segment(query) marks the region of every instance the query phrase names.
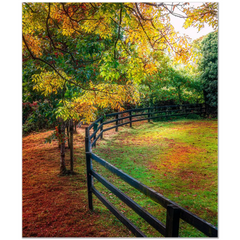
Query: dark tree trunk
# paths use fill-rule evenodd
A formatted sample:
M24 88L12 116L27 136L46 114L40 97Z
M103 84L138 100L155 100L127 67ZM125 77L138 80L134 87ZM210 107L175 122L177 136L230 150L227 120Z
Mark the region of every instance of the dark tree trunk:
M72 119L68 122L70 122L69 129L70 127L70 140L69 138L70 142L69 140L70 144L70 171L73 172L73 119Z
M67 131L68 143L68 147L70 150L70 129L69 131L70 127L70 121L68 121L66 125Z
M58 120L58 132L59 136L61 132L61 123L59 119ZM58 144L60 150L61 148L61 142L59 139Z
M60 163L60 174L65 174L66 172L65 156L65 135L64 137L65 133L65 125L63 120L61 120L61 126L60 130L61 142L60 146L61 146L60 150L61 154Z
M77 128L76 130L77 126L78 123L75 121L74 124L74 132L77 133Z

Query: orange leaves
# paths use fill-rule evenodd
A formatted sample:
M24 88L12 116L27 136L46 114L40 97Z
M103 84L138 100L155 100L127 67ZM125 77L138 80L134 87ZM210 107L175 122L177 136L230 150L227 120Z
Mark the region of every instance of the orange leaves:
M151 63L147 64L146 64L145 68L146 72L147 73L151 75L157 72L158 70L155 64Z
M184 11L187 16L187 18L184 24L184 27L187 28L191 26L198 28L198 31L200 31L200 29L204 27L204 23L206 23L214 29L216 30L218 27L218 3L216 2L212 3L208 2L210 3L204 3L200 6L196 8L185 8Z
M25 39L26 41L28 46L33 54L37 57L43 56L42 55L41 43L40 40L37 38L39 37L29 35L28 33L26 36L25 34ZM23 48L27 47L25 45L23 41Z

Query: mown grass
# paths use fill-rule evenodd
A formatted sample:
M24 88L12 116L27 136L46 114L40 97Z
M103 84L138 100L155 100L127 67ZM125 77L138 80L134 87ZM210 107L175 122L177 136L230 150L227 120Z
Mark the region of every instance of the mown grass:
M179 121L146 123L131 128L127 127L123 127L117 135L109 136L98 142L97 148L92 149L95 153L136 179L167 197L200 217L216 226L217 224L218 178L217 173L218 161L217 163L218 156L217 121L213 120L177 120ZM94 169L139 204L164 223L166 218L166 210L139 192L95 162L93 162ZM110 201L149 237L159 237L163 236L150 226L109 191L95 180L94 184L98 190L104 194ZM195 229L190 225L182 221L180 223L180 237L204 237L205 235ZM95 211L104 213L108 210L94 197L94 203ZM109 222L113 222L114 225L120 226L122 224L112 215Z

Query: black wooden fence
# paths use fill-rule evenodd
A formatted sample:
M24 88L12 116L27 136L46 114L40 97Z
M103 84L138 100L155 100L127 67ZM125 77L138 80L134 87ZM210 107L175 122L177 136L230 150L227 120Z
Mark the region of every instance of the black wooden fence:
M132 109L121 112L108 114L98 119L86 128L85 137L86 158L87 174L88 197L89 209L93 210L92 194L93 194L120 220L136 237L146 237L144 233L112 205L93 185L93 178L95 178L132 209L153 227L164 236L169 237L178 237L179 229L179 221L181 219L190 224L209 237L218 237L218 231L216 227L202 219L150 188L138 181L98 156L92 152L92 147L96 146L96 143L98 139L103 137L103 133L114 128L118 132L118 127L129 124L131 128L133 122L162 118L171 118L174 116L181 116L191 114L189 113L201 114L205 114L205 107L201 104L192 104L190 105L182 105L160 106L137 109ZM92 160L97 162L119 177L133 187L164 207L167 211L166 226L129 197L96 172L92 166ZM104 129L105 125L110 124L115 122L115 125ZM126 119L130 120L122 123L119 122ZM107 120L109 117L114 119Z

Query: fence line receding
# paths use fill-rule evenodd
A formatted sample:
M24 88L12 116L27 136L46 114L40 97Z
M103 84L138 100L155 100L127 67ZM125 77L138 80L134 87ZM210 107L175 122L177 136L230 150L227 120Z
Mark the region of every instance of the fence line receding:
M93 186L93 178L96 179L122 201L135 211L138 215L146 221L160 233L166 237L178 237L179 233L179 221L181 219L188 223L209 237L218 237L218 231L216 227L170 200L159 193L138 181L106 161L91 151L94 146L96 146L96 142L103 137L104 132L105 132L115 128L116 132L120 126L129 124L130 128L134 122L146 120L150 121L152 119L162 119L171 118L175 116L182 116L190 114L205 114L205 108L204 104L187 104L183 105L178 105L160 106L144 108L132 109L120 112L107 114L99 118L86 128L85 137L86 160L87 172L88 199L89 209L93 210L93 202L92 200L93 194L123 223L136 237L147 237L144 233L128 219ZM153 216L129 197L108 181L94 170L92 164L92 160L96 161L111 172L119 177L127 183L154 201L162 206L167 210L166 225ZM105 125L115 123L115 126L105 127ZM110 121L106 119L111 118Z

